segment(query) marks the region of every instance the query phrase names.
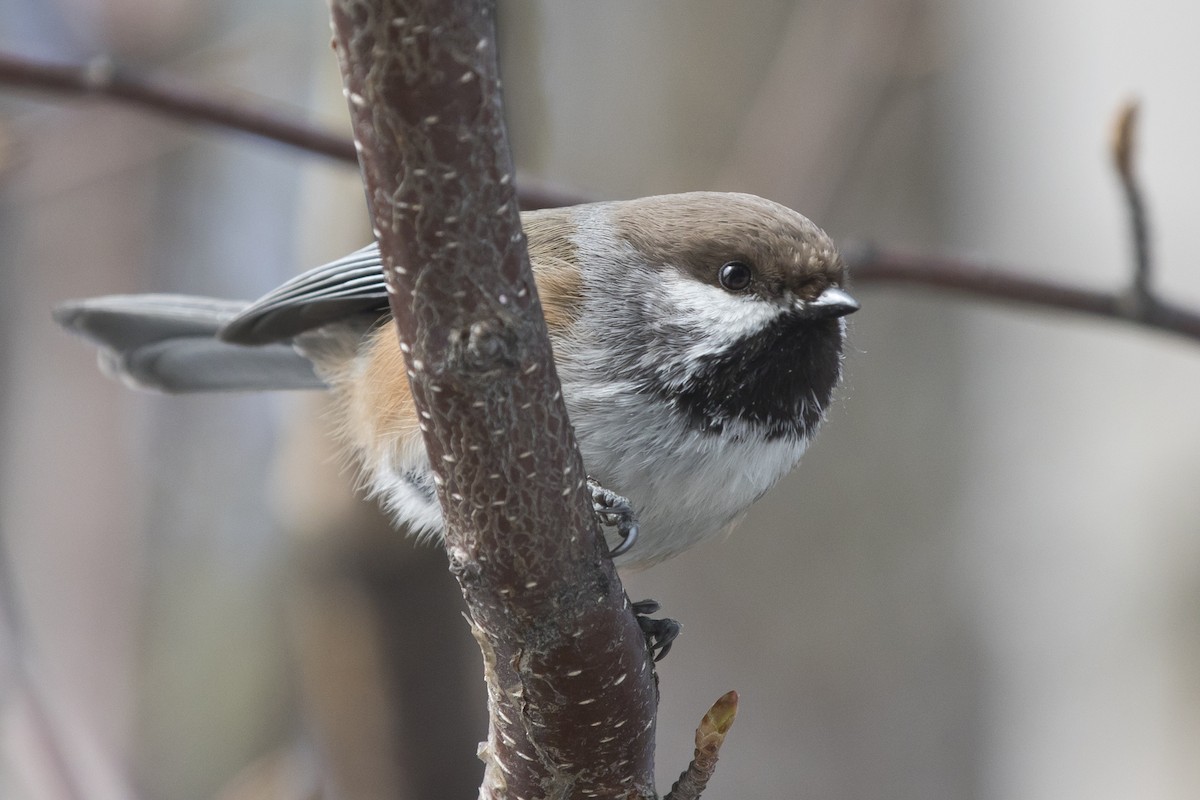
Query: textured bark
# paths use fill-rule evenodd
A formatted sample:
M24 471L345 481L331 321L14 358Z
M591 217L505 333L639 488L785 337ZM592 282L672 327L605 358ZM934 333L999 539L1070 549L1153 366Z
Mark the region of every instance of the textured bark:
M412 387L447 524L447 552L468 604L471 625L483 652L489 692L489 740L480 753L486 761L482 797L651 797L656 692L652 664L590 510L583 467L563 402L519 221L511 160L504 129L495 48L493 4L479 0L331 0L336 49L341 60L364 176Z

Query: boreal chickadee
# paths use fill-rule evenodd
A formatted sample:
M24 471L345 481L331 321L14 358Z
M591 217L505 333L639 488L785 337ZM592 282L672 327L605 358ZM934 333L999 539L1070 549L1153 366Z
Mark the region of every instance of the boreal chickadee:
M846 317L859 306L844 290L845 269L829 236L802 215L771 201L747 194L696 192L522 213L522 222L566 403L590 478L629 500L640 518L640 539L618 562L644 566L667 558L731 526L751 504L797 464L822 420L840 376ZM136 385L171 392L332 387L344 437L361 463L367 484L400 523L420 536L439 537L443 522L387 300L377 247L372 246L303 274L252 304L168 295L112 296L67 304L56 311L58 322L102 345L102 364Z

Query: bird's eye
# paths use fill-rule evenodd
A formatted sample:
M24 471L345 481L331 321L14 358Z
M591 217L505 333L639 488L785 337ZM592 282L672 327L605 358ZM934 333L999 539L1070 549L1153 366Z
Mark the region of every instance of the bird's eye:
M752 277L752 270L748 264L738 261L732 261L723 265L720 270L718 276L721 286L727 290L735 292L742 291L750 285Z

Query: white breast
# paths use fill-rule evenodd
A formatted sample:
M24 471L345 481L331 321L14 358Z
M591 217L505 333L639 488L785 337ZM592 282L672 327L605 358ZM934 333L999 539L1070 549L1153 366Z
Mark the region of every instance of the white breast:
M805 450L806 442L793 439L764 440L754 435L740 439L732 435L714 436L691 429L659 399L635 393L619 385L592 390L575 386L564 378L564 392L590 477L630 500L639 517L641 536L623 562L645 566L669 557L728 528L759 497L795 466Z

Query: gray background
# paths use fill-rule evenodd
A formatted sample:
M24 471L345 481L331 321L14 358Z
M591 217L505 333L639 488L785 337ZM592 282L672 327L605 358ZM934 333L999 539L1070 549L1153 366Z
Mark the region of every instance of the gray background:
M1200 356L1197 345L1105 322L985 305L917 289L860 288L846 383L825 431L796 473L760 502L735 534L626 580L631 595L656 597L686 630L663 667L658 762L663 790L690 756L692 729L713 698L736 687L744 702L708 797L1186 799L1200 795ZM0 520L26 652L0 652L0 796L65 798L39 751L27 699L13 687L17 657L37 676L92 798L302 797L314 752L298 711L283 595L289 544L346 521L351 492L330 448L321 449L319 401L311 397L154 397L131 392L96 372L91 353L53 328L47 309L67 297L163 290L251 298L300 270L363 244L368 234L357 175L348 169L243 137L183 127L101 103L45 103L4 91L0 98ZM698 188L754 191L798 208L836 236L980 254L1043 275L1104 289L1124 282L1129 259L1125 218L1105 154L1112 110L1132 91L1145 99L1141 165L1153 215L1159 287L1179 303L1200 306L1200 228L1195 223L1200 133L1200 6L1192 2L849 0L842 2L502 2L502 48L514 148L523 172L612 199ZM107 53L135 71L227 88L338 127L346 117L322 3L273 0L0 0L0 48L67 61ZM473 786L481 720L442 720L462 732L440 768ZM463 626L448 625L467 659L477 659ZM466 661L466 691L477 693L478 661ZM449 577L439 606L458 613Z

